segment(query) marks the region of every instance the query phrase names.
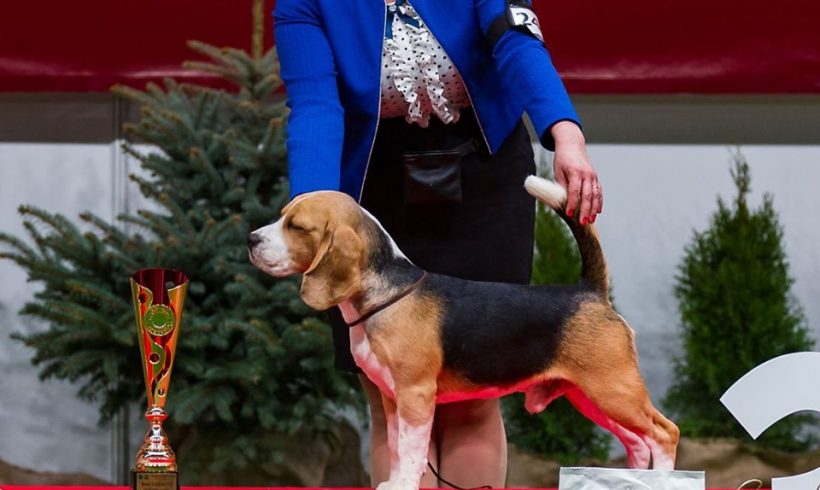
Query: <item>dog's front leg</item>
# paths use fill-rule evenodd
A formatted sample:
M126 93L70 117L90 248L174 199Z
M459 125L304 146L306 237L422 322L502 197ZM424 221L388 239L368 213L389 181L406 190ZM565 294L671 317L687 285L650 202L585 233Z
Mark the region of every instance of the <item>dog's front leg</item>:
M381 397L386 420L388 449L390 454L390 479L398 477L398 442L397 438L398 432L398 419L396 402L382 393Z
M404 389L397 389L396 409L397 431L397 468L391 466L390 480L379 485L377 490L415 490L419 488L420 480L426 469L427 456L435 409L435 387L419 385L408 387Z

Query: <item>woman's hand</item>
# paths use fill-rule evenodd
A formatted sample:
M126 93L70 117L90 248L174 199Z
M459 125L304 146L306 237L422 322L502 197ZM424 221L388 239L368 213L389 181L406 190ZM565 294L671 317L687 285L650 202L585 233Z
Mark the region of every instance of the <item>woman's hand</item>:
M554 169L555 180L567 190L568 196L566 208L566 214L572 217L578 209L578 220L582 225L594 222L598 214L602 211L603 197L597 175L590 162L586 151L585 140L580 128L574 123L570 121L562 121L555 124L550 130L555 142Z

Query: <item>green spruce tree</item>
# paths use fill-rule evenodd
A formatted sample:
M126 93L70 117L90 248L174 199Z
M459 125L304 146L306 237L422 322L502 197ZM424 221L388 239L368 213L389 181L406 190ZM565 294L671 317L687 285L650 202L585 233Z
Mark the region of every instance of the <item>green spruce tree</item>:
M554 401L541 413L533 415L525 410L523 394L516 394L503 398L502 405L508 439L519 447L557 460L563 464L575 464L587 460L606 461L609 450L610 436L583 416L563 397ZM576 243L569 229L559 216L539 202L537 206L535 237L535 251L531 284L577 284L580 280L581 262Z
M732 437L748 439L748 435L718 400L731 385L755 366L782 354L811 350L813 346L802 312L790 294L792 282L782 242L784 236L770 195L765 195L760 209L751 210L748 201L751 179L748 163L737 151L731 173L738 193L730 208L718 197L718 209L712 217L711 225L704 231L696 232L679 267L675 292L679 305L684 353L676 362L676 382L667 395L665 403L675 414L683 434L693 437ZM811 438L800 429L810 416L792 416L777 423L758 440L760 444L785 450L804 450L812 444Z
M352 381L334 371L329 327L300 301L297 280L276 280L255 269L247 258L246 235L252 229L276 219L288 197L283 98L274 94L281 85L274 51L252 57L242 51L192 43L194 49L211 60L187 65L219 76L237 86L234 92L166 81L163 87L150 84L145 92L119 87L116 92L141 105L141 121L126 128L134 140L151 146L145 152L129 142L124 149L139 160L145 177L130 176L153 207L120 217L122 227L87 212L79 217L87 233L65 216L22 205L28 240L3 234L0 240L6 247L0 257L15 261L41 289L20 313L44 321L44 331L16 338L32 349L42 379L56 378L78 383L80 398L101 403L101 422L107 421L122 408L134 402L146 406L129 285L130 274L142 267L168 267L186 271L190 282L169 398L169 429L174 447L188 455L180 460L187 484L208 481L206 471L233 470L238 477L250 465L264 465L282 456L283 435L331 435L339 408L357 403ZM240 483L259 484L272 481L244 481Z

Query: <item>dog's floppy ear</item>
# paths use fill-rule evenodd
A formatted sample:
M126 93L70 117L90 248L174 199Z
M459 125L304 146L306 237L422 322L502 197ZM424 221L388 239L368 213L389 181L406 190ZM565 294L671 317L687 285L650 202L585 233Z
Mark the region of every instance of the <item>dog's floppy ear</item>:
M333 230L326 230L313 261L303 275L301 290L301 297L308 306L318 310L324 310L339 303L360 288L361 261L363 246L361 238L349 226L341 226Z

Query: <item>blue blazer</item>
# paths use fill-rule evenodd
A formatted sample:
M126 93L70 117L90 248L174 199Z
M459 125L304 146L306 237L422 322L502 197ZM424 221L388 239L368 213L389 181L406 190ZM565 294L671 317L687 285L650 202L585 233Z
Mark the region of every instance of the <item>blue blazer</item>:
M383 0L277 0L273 13L275 39L290 109L287 136L291 196L315 190L339 190L360 199L379 119L381 78L381 56L387 10ZM504 12L506 0L408 0L453 61L464 82L489 150L495 152L526 110L546 149L554 149L554 143L550 135L550 127L563 119L580 123L546 49L537 39L513 30L507 31L491 49L483 36L492 21Z

